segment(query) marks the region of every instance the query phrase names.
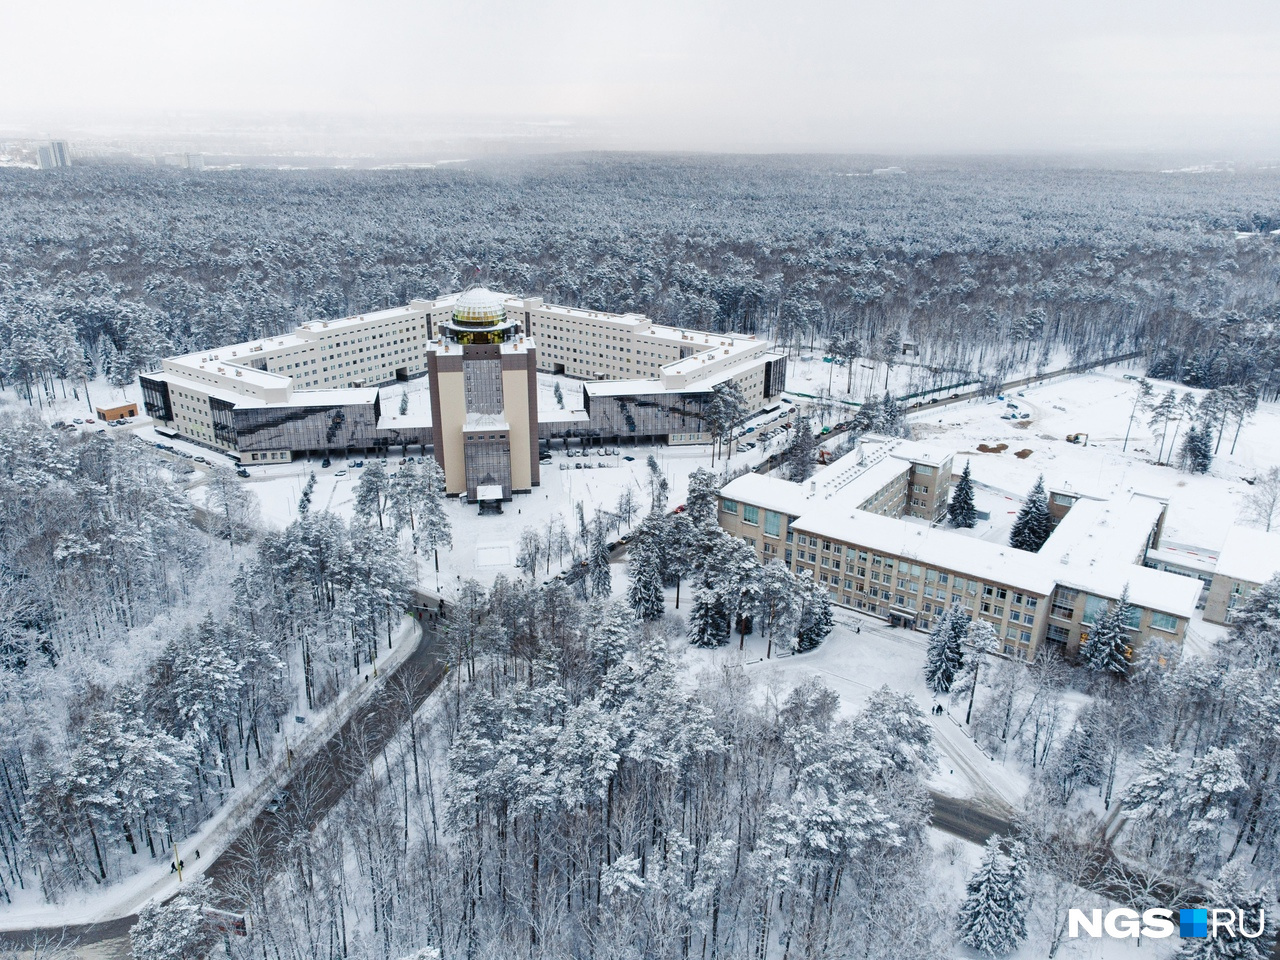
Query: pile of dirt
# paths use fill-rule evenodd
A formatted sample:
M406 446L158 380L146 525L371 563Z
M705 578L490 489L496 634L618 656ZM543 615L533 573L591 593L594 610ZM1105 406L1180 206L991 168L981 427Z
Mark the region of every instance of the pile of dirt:
M1024 460L1031 455L1033 451L1025 448L1016 452L1015 452L1014 456L1020 459Z
M1001 453L1008 449L1008 444L1004 443L999 443L993 446L984 443L978 444L978 451L982 453Z

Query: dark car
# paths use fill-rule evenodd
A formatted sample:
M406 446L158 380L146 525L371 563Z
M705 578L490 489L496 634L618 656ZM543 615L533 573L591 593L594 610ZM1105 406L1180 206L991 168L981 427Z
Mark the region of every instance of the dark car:
M330 458L326 457L321 462L322 468L327 468L331 466L331 462Z
M236 472L239 477L243 478L247 478L251 475L245 468L241 467Z

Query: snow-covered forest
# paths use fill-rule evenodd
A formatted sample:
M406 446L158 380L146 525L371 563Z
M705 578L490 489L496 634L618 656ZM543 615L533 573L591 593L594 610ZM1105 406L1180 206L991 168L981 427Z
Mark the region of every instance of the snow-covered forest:
M0 903L35 888L50 902L126 877L148 862L167 860L174 836L184 836L236 791L238 783L281 754L282 717L323 706L360 677L362 666L374 661L404 609L410 576L395 536L366 523L352 525L324 512L309 512L285 530L258 538L248 497L232 479L213 477L211 515L194 514L166 465L145 444L93 434L71 438L31 417L0 427L0 835Z
M766 333L794 347L811 346L841 357L895 358L910 340L939 384L961 378L1001 378L1018 361L1042 363L1059 350L1079 360L1141 352L1157 375L1204 387L1248 383L1270 396L1280 387L1276 372L1277 194L1274 170L1205 175L1090 170L1020 162L913 162L906 176L872 176L856 158L687 158L579 156L468 164L413 171L182 171L121 166L70 168L51 175L0 169L0 375L21 382L78 381L89 367L124 383L161 356L281 332L304 320L353 314L456 290L474 281L553 302L650 316L698 328Z
M1085 955L1065 940L1067 906L1261 903L1280 880L1280 577L1255 592L1202 648L1128 647L1126 595L1105 611L1076 665L1047 652L1030 663L1001 656L991 626L954 611L938 619L910 683L875 686L856 704L805 669L838 638L864 652L875 645L821 587L719 528L716 492L734 468L747 472L742 399L717 390L711 469L671 471L636 447L638 476L584 508L582 491L538 520L528 500L492 522L511 538L511 567L482 584L449 563L451 507L434 463L361 467L349 514L337 512L336 479L262 473L260 492L298 481L302 497L267 525L252 490L219 464L194 474L135 433L51 428L48 404L130 382L166 355L284 331L306 320L360 313L483 283L498 290L707 329L761 333L852 385L856 359L878 371L837 452L867 431L906 437L916 414L886 371L911 365L910 390L1003 382L1032 370L1123 357L1124 412L1159 436L1154 459L1203 478L1219 448L1233 451L1252 410L1280 399L1280 182L1275 169L1199 175L1092 169L1023 161L912 161L903 175L876 175L858 158L651 157L618 155L504 159L402 171L185 170L101 164L46 171L0 169L0 806L0 909L83 903L169 864L179 840L196 835L260 784L272 834L249 816L217 875L143 907L133 935L137 960L222 956L287 960L882 958ZM926 713L930 694L967 749L1025 781L1018 802L998 811L1011 830L964 856L931 823L947 758ZM375 750L357 734L332 738L347 788L331 809L317 799L333 786L293 763L297 737L364 692L398 702L396 734ZM430 568L449 615L426 620L448 672L424 704L377 669L413 625L404 615ZM810 477L825 438L800 406L778 468L796 482ZM792 672L785 686L755 681L744 661L691 660L759 641ZM1049 532L1044 477L1014 520L1014 545L1036 550ZM1280 490L1274 467L1248 479L1258 527L1272 527ZM217 938L201 912L211 906L250 916L246 937ZM949 523L978 523L968 461ZM294 778L279 795L268 776Z

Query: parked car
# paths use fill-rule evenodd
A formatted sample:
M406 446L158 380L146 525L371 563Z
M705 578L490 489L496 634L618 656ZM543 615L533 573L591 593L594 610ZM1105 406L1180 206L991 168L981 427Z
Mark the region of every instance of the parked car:
M322 460L321 467L324 468L328 468L331 466L331 462L330 458L326 457Z
M198 455L194 457L195 462L206 463L208 462L205 457L201 455Z
M335 473L335 477L343 477L347 476L348 471L345 469L340 469Z
M251 476L248 470L242 467L236 470L238 476L242 478L247 478Z
M87 424L93 424L96 422L94 418L90 417L86 417L84 422Z
M80 418L74 418L72 422L75 424L79 425L84 423L84 420Z
M623 459L628 462L632 462L636 459L635 458L631 456L624 456Z

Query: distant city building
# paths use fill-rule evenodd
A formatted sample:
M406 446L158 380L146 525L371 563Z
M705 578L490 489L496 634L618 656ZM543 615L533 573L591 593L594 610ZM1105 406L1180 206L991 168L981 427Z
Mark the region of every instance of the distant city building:
M71 165L69 148L66 141L52 141L49 145L38 146L37 151L38 167L43 170L67 167Z
M286 462L300 456L430 449L445 470L448 492L475 500L499 487L503 500L539 485L538 440L577 438L588 444L621 440L697 443L712 439L703 415L718 385L733 380L745 398L747 411L759 410L786 387L786 359L768 341L736 334L711 334L662 325L636 314L619 315L553 305L474 287L459 293L354 317L306 322L291 333L165 359L158 370L140 376L147 414L185 438L237 455L243 462ZM430 413L403 416L383 412L378 386L428 377ZM538 409L538 370L583 379L583 410Z
M952 459L920 443L867 436L852 451L801 484L753 473L733 480L720 493L719 522L725 530L752 545L762 563L777 558L796 574L809 574L830 592L833 602L911 629L928 630L944 611L957 605L994 626L1006 655L1032 659L1042 643L1057 644L1064 654L1074 655L1103 610L1128 586L1135 638L1157 635L1180 644L1201 592L1199 579L1145 567L1148 550L1158 546L1165 508L1163 501L1135 494L1124 504L1083 497L1064 504L1054 531L1039 553L1031 553L938 526L949 498Z

